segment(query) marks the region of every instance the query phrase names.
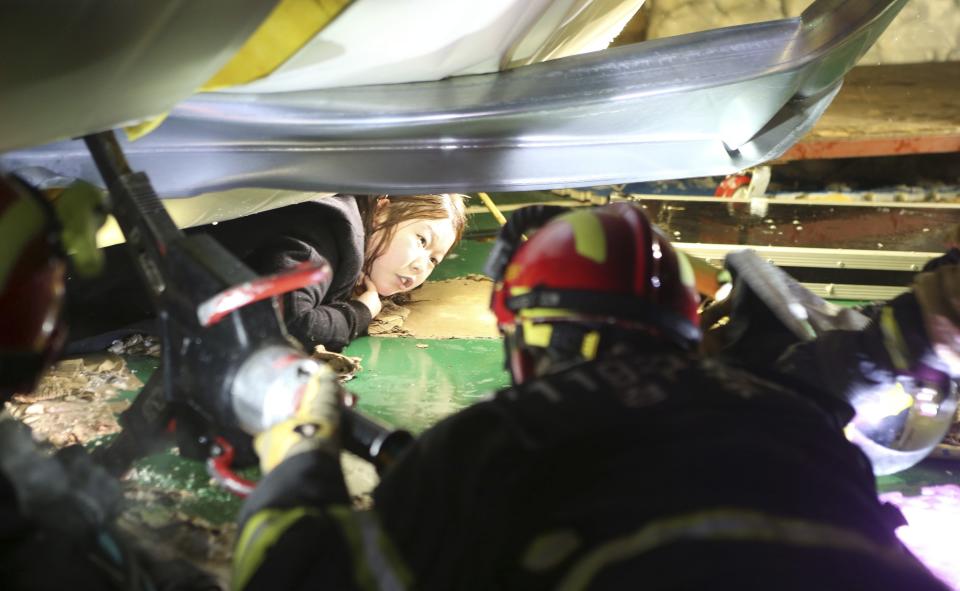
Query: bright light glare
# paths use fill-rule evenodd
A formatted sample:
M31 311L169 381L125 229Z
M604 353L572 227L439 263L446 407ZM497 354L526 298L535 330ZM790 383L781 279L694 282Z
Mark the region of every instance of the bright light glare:
M896 505L904 515L909 525L903 526L897 529L897 534L900 539L930 570L954 589L960 591L960 562L956 555L956 545L957 533L960 529L960 486L949 484L924 487L919 496L908 497L899 492L891 492L880 495L881 500Z

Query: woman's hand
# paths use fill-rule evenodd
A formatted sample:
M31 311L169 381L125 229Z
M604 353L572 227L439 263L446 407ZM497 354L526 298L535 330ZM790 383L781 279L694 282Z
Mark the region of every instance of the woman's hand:
M364 274L362 281L365 291L354 299L362 303L370 310L371 318L375 318L381 311L382 305L379 294L373 282Z

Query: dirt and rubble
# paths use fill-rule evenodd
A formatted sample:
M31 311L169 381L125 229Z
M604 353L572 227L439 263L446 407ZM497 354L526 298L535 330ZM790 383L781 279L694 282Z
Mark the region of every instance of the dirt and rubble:
M159 339L153 336L140 334L133 334L121 339L115 340L107 350L118 355L160 357L161 345Z
M10 414L31 427L35 439L48 442L58 448L76 444L94 446L104 437L121 431L116 416L130 405L130 401L120 397L122 393L137 391L144 386L119 353L149 354L155 344L139 335L114 344L111 351L58 362L45 373L34 392L15 395L6 407ZM117 525L156 557L163 559L179 558L187 560L211 572L223 582L227 580L230 553L235 537L235 526L231 524L214 524L179 509L184 500L196 494L186 490L160 489L138 481L135 469L124 482L125 507Z
M407 305L410 301L409 295L405 293L400 297L395 296L383 299L381 312L371 322L368 328L368 334L372 336L385 336L408 337L414 336L404 328L404 322L411 312Z
M51 367L43 377L33 393L14 395L7 407L11 415L30 426L38 440L47 440L59 447L74 444L85 444L93 440L120 431L116 416L129 406L129 401L117 398L121 391L137 391L144 385L127 366L123 358L113 353L105 353L81 358L64 360Z
M362 370L362 358L354 356L349 356L339 353L327 351L324 346L318 345L311 354L312 358L317 360L325 364L333 370L341 383L348 381L354 378L358 372Z

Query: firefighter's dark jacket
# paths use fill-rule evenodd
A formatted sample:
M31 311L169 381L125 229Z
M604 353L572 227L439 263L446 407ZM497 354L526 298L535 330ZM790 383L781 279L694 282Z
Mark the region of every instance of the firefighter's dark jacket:
M886 378L889 362L873 347L878 328L839 334L794 348L785 363L795 374L763 378L719 361L678 354L623 354L585 364L502 391L430 428L384 476L374 494L375 510L352 512L337 458L318 453L293 456L268 475L245 505L235 558L234 587L238 589L723 589L946 589L901 546L894 534L900 512L878 501L872 471L865 457L841 433L852 412L839 390ZM813 387L810 376L831 375L830 381ZM840 344L854 349L837 356Z
M357 337L365 333L371 320L369 308L351 298L353 288L358 282L364 259L364 229L355 199L352 195L325 198L191 230L210 234L257 273L264 275L273 274L305 262L317 263L325 259L332 266L333 276L330 282L307 286L287 294L282 298L284 320L289 332L309 350L320 344L333 351L339 351ZM103 275L90 281L72 277L68 281L68 317L73 343L68 350L73 354L106 347L112 339L133 332L152 332L154 313L150 299L135 272L124 244L107 249L107 267Z

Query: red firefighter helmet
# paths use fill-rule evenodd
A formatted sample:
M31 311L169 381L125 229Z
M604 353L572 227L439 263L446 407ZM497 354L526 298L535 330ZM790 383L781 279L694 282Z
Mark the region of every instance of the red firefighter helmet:
M59 236L59 225L52 206L43 196L14 176L0 176L0 403L16 392L27 392L33 389L42 372L57 354L65 336L61 321L66 263Z
M607 334L632 335L638 332L689 349L701 337L697 325L698 300L689 263L651 223L637 204L621 202L600 207L578 209L538 206L516 211L503 229L485 271L496 280L491 305L507 347L509 369L518 384L530 376L529 361L522 352L532 347L565 351L591 360ZM520 243L522 233L542 225L526 242Z

